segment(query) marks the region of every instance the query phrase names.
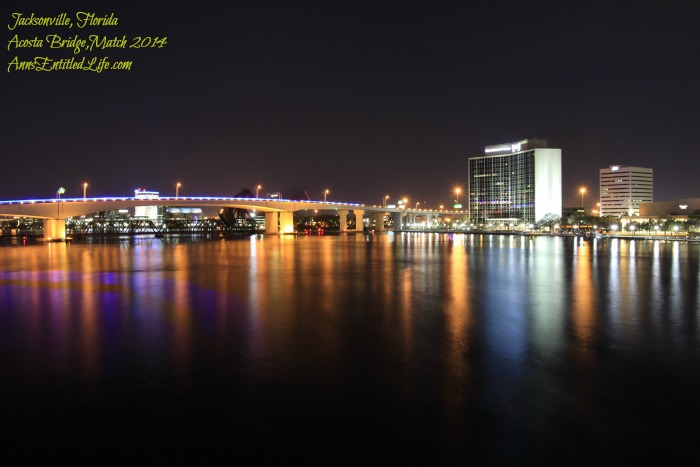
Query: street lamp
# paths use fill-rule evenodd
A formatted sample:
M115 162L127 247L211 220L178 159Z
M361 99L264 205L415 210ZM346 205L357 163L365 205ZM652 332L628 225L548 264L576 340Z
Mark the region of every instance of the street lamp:
M415 209L417 210L420 203L421 202L417 202L416 204L416 208Z
M327 202L327 195L329 194L329 190L327 188L326 191L325 189L323 193L324 195L324 202Z
M256 198L260 197L259 196L259 190L261 189L261 185L257 185L256 190Z
M57 198L60 199L61 199L61 194L65 193L65 188L63 187L59 187L57 191Z
M581 187L579 191L580 191L581 195L581 203L582 209L584 206L584 194L586 193L586 189L585 187Z
M181 183L179 182L177 183L176 184L176 198L180 197L179 196L179 188L181 187Z
M385 195L383 199L383 207L386 208L386 204L388 199L389 199L389 195Z
M457 188L455 189L456 197L456 204L459 204L459 196L461 192L461 188Z
M88 183L86 182L84 183L83 184L83 197L85 201L86 198L86 189L88 185Z

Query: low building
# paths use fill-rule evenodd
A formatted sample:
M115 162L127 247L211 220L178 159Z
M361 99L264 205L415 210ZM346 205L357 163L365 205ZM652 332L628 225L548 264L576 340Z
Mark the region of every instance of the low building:
M640 204L639 215L645 217L655 217L667 215L667 216L688 215L700 212L700 198L689 198L687 199L680 199L676 201L650 202Z

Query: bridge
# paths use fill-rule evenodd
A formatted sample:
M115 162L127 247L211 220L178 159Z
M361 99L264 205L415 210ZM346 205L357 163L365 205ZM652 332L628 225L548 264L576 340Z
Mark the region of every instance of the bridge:
M392 208L377 206L368 206L356 203L260 198L221 197L193 196L195 197L162 197L154 198L118 197L80 198L62 198L0 201L0 217L17 217L43 219L45 238L51 240L66 239L66 219L98 212L133 208L139 206L235 208L265 213L265 234L281 234L294 232L293 214L298 211L309 210L326 210L337 211L340 221L340 232L348 231L347 217L352 210L357 219L363 219L366 214L374 218L378 230L384 230L383 217L391 214L396 230L401 230L404 225L413 225L417 216L422 216L428 224L437 221L438 216L445 214L461 214L453 211L415 210L408 208ZM356 222L355 229L361 231L363 222Z

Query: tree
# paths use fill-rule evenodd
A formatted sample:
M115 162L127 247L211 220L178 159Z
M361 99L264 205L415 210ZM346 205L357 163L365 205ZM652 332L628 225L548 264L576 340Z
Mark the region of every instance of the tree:
M620 220L616 217L611 215L606 215L608 216L602 216L600 219L600 227L605 230L609 230L611 225L615 224Z
M551 230L555 224L561 223L561 218L559 215L552 213L547 213L536 223L536 227L539 229L546 227Z
M692 214L688 216L688 229L689 233L691 231L695 232L700 231L700 210L695 210Z

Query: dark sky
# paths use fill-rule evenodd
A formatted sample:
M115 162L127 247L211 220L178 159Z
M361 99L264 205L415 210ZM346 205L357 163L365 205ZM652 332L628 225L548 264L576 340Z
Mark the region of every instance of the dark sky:
M322 189L330 189L329 199L378 204L386 193L431 206L452 201L454 186L467 186L467 157L481 155L486 145L537 137L562 150L564 205L580 205L579 185L588 185L587 205L598 197L598 170L616 163L654 168L656 201L699 196L700 78L700 1L560 2L372 2L92 1L7 1L1 5L6 24L13 22L12 12L45 16L82 11L118 16L119 25L77 29L26 26L6 31L7 40L58 34L66 38L96 34L110 37L167 36L167 44L161 49L111 49L73 54L72 49L5 49L5 59L108 57L108 61L133 60L132 71L6 72L2 82L0 199L53 196L59 185L67 188L66 196L82 197L82 182L89 182L88 195L127 195L140 186L172 196L177 181L182 182L181 195L230 195L262 183L262 193L305 190L312 199L322 199Z

